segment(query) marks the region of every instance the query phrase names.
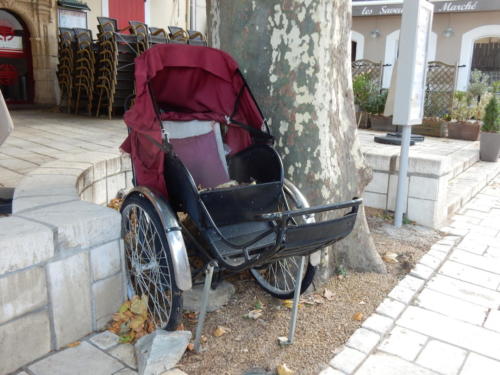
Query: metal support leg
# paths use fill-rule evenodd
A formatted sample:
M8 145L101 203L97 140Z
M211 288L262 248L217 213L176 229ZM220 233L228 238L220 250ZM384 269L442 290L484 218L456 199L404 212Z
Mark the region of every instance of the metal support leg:
M204 286L200 310L200 314L198 320L196 331L194 347L196 353L200 353L201 349L200 342L207 310L208 300L209 291L212 283L214 268L217 267L217 263L215 261L211 261L207 266Z
M296 325L300 295L302 281L303 273L306 257L301 257L299 264L299 268L297 274L294 296L289 329L288 340L287 344L289 345L293 344L294 337L295 333Z

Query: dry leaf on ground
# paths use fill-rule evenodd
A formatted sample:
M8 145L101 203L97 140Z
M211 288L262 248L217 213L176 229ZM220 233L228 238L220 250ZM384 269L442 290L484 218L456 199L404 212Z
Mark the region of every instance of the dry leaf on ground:
M291 375L295 373L291 369L290 370L286 364L282 364L278 366L277 367L277 374L280 375Z
M219 337L231 331L229 330L231 329L226 328L228 327L218 326L214 331L212 336Z
M76 341L76 342L71 343L66 346L70 348L79 346L81 343L80 341Z
M353 319L357 321L361 321L363 319L364 315L362 312L358 312L353 315Z
M262 310L252 310L243 316L246 318L255 320L261 317L262 315Z
M333 300L335 296L333 292L331 290L327 289L325 289L324 292L323 297L330 301L332 301Z
M398 255L398 254L391 252L386 252L382 257L382 258L384 261L384 262L392 264L399 263L397 259Z

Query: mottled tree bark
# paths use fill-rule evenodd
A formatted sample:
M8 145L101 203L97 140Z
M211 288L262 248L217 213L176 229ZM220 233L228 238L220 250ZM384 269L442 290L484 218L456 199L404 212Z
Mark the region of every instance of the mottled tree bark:
M359 196L371 178L371 171L365 164L356 133L351 77L349 36L351 15L351 2L346 0L207 0L209 43L230 53L239 63L264 113L277 140L277 148L283 158L286 176L297 185L313 204L337 202ZM337 265L360 271L385 272L385 266L377 253L367 225L364 210L360 211L354 231L350 236L335 245L333 251L323 251L321 273L323 279L328 278Z

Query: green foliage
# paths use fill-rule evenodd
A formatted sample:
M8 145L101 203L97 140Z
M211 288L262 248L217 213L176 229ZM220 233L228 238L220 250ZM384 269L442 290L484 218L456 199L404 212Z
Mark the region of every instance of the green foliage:
M472 108L471 97L468 92L460 91L456 91L454 94L453 103L452 107L451 118L460 121L465 121L471 119L473 111Z
M373 114L378 114L383 113L387 96L387 90L380 90L379 85L369 74L365 73L366 74L361 74L355 77L353 81L353 88L355 104L359 106L360 110L366 112Z
M473 98L479 101L481 96L487 92L489 88L489 76L478 70L474 70L471 74L471 80L469 85L468 92Z
M347 276L347 272L346 268L342 265L337 265L335 269L335 272L336 274L344 277Z
M482 131L487 132L500 132L500 108L495 96L492 96L488 103L486 107L484 116L483 121Z

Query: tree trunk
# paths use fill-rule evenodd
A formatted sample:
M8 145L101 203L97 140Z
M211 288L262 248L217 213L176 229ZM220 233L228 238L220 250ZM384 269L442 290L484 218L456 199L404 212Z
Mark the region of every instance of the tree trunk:
M351 4L350 0L319 0L315 1L293 0L207 0L207 6L209 43L230 53L237 61L266 117L277 141L276 146L283 159L286 177L295 183L308 198L311 204L321 204L359 197L371 178L371 171L365 164L357 136L351 78L349 32L350 34ZM377 253L368 228L364 210L360 210L355 228L348 237L334 246L334 251L323 251L321 273L323 279L329 277L338 266L361 271L385 272L385 266Z

